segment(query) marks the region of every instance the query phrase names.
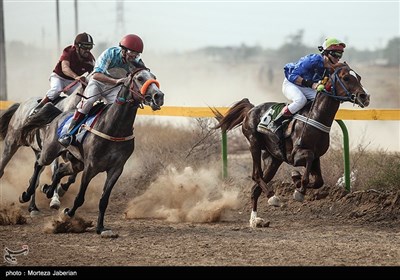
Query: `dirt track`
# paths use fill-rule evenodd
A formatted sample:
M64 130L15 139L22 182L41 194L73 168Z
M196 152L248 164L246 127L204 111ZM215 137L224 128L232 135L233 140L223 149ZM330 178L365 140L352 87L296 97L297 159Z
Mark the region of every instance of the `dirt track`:
M105 224L119 234L119 238L113 239L100 238L91 227L85 233L68 233L60 234L44 233L55 211L44 208L42 217L31 219L23 212L28 224L18 225L0 226L1 248L7 247L17 251L25 244L29 246L29 255L17 256L18 266L371 266L400 266L400 241L399 222L400 202L399 193L391 194L383 194L372 191L345 195L342 189L325 187L318 191L311 190L302 204L291 199L291 185L281 184L276 186L277 192L285 202L284 207L276 208L267 205L265 197L259 200L259 216L270 219L270 227L251 229L248 225L250 209L248 189L240 193L241 203L238 209L225 212L222 221L210 223L179 222L175 223L153 218L139 219L125 219L123 213L127 206L128 198L123 184L112 196L106 218ZM76 213L86 221L96 221L97 209L83 210Z

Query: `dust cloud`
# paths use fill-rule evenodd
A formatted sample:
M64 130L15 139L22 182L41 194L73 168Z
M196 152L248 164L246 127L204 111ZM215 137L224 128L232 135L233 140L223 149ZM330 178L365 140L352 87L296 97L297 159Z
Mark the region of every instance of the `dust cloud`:
M215 170L202 169L195 171L190 167L186 167L183 171L179 172L174 167L169 167L167 172L150 185L146 192L130 201L124 215L128 219L149 218L164 219L171 222L193 222L197 223L216 222L224 219L225 211L231 209L235 209L239 206L238 191L230 189L226 191L219 177L219 172Z
M47 233L55 233L53 234L62 233L82 233L86 231L88 227L89 228L94 226L92 221L87 221L77 215L72 218L68 217L62 213L59 213L59 215L46 223L44 227L44 232Z
M19 196L27 189L30 177L33 172L33 168L35 160L34 154L30 148L25 147L21 147L7 165L3 176L0 180L0 209L10 209L14 207L22 209L23 212L26 212L28 207L29 202L20 205ZM85 203L81 208L84 210L97 210L100 197L102 192L102 188L105 178L105 174L98 174L91 182L85 196ZM60 199L61 203L61 207L71 207L79 189L80 181L80 173L76 181L69 189L64 196ZM49 209L50 201L38 188L35 193L36 204L39 209ZM51 183L51 169L48 165L41 175L40 180L39 187L46 183ZM0 148L2 152L4 143L1 141ZM60 182L64 182L68 179L66 177Z

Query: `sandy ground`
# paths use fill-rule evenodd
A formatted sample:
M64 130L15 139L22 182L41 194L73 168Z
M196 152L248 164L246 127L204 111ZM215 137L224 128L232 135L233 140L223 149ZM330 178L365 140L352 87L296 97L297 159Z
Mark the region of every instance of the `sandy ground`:
M383 193L372 190L347 194L342 188L325 186L319 190L309 190L303 203L292 200L293 186L287 183L275 182L275 190L284 203L281 207L267 206L266 198L262 196L259 201L259 216L271 222L269 227L249 228L251 182L248 176L243 175L241 187L232 196L232 183L225 183L224 190L219 194L206 193L207 199L203 201L194 195L193 186L205 191L204 184L195 176L171 175L161 178L146 189L132 191L132 181L124 176L114 189L104 223L120 236L114 239L101 238L91 226L82 233L52 233L54 222L61 212L47 208L48 203L39 192L39 205L42 215L30 219L26 204L14 206L27 221L23 224L0 225L0 247L17 251L28 245L29 253L16 256L16 264L11 264L4 260L1 265L5 269L10 267L45 266L79 267L84 266L117 266L130 267L153 266L242 266L261 267L284 266L400 266L400 193ZM95 224L97 216L98 193L89 194L84 206L78 210L75 217ZM71 190L62 202L64 207L72 205L75 190ZM14 208L3 202L2 214ZM190 196L194 202L191 207L186 204ZM172 186L163 193L160 187ZM194 210L199 203L203 205L200 210ZM187 177L197 180L194 184ZM151 191L158 187L158 194ZM166 200L167 192L171 195ZM145 212L143 205L148 205ZM184 193L189 191L193 196Z

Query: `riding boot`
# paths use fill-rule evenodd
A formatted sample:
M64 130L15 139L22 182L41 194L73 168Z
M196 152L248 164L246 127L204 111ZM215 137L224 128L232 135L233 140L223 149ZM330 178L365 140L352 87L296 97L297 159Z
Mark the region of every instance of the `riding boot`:
M76 110L70 124L66 134L62 135L59 139L59 143L66 147L68 147L72 142L75 132L73 132L74 128L83 120L86 115L86 114L80 112Z
M38 112L43 106L49 102L52 102L52 100L46 96L45 96L32 111L29 115L29 117L32 116Z
M284 120L286 120L292 117L292 115L287 106L285 106L276 118L276 119L269 124L268 127L269 130L275 133L278 131L282 124Z

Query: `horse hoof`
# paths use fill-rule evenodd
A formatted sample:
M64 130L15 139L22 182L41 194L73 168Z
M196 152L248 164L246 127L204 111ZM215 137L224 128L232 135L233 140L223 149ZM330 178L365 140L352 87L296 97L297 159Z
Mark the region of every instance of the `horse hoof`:
M301 175L299 171L295 170L291 172L291 176L292 180L296 180L301 179Z
M53 198L51 200L50 204L50 208L53 209L58 210L60 207L60 199L59 201L58 197L53 196Z
M299 202L303 202L304 200L304 194L301 193L297 190L296 189L293 195L293 199Z
M60 196L58 197L63 197L66 192L62 187L60 183L57 187L57 194Z
M100 234L101 238L118 238L119 235L117 234L112 232L112 230L103 230Z
M71 218L72 216L69 215L69 208L66 208L62 211L65 217Z
M33 211L29 211L31 212L29 213L31 218L34 218L40 216L40 212L37 210L31 210Z
M278 207L280 207L282 204L278 196L275 195L271 197L268 200L268 205Z
M42 192L46 194L47 194L48 188L49 190L49 185L47 184L43 184L40 189L41 191Z
M27 195L26 191L25 193L24 191L21 196L19 198L19 202L21 203L25 203L29 201L30 199Z

